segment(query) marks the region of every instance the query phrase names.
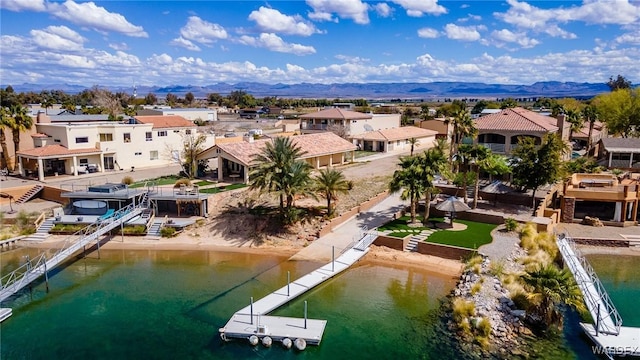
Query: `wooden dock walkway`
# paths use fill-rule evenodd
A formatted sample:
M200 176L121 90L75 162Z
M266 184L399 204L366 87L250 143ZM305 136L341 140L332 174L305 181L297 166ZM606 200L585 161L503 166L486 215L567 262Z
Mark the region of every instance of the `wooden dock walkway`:
M232 338L248 339L253 336L260 338L269 337L273 340L278 341L286 339L304 339L307 344L316 345L320 344L326 324L326 320L304 319L282 317L264 316L325 281L342 272L359 260L368 252L369 246L377 236L374 231L365 233L363 237L331 262L278 289L272 293L249 305L237 311L223 328L219 329L221 337L225 340Z

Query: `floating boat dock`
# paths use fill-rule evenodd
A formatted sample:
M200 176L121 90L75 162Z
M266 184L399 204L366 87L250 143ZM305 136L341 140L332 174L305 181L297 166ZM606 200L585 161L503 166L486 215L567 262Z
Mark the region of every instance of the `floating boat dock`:
M365 232L363 236L349 247L338 257L331 262L288 284L255 302L237 311L223 328L219 329L220 336L225 341L232 338L249 339L253 345L257 344L257 340L261 339L266 346L270 345L272 341L282 341L285 346L292 343L294 339L297 348L299 343L314 345L320 345L326 324L326 320L306 319L306 302L305 305L305 318L297 318L270 316L265 316L267 314L325 281L342 272L359 260L367 253L371 244L377 236L375 232Z
M0 308L0 323L4 321L5 319L9 318L12 314L12 309L10 308Z

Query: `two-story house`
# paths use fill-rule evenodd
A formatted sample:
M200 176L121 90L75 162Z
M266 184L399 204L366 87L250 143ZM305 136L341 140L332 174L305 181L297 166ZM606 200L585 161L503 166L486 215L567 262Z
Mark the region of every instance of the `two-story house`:
M367 132L400 127L400 114L376 114L364 113L338 108L331 108L299 116L301 129L301 133L305 134L330 131L345 137L352 137Z
M42 181L48 176L68 174L77 175L81 173L131 169L145 167L163 166L180 162L185 136L198 136L197 127L190 121L178 116L140 116L122 121L112 121L85 115L66 115L59 117L39 114L36 124L37 133L33 135L34 148L17 152L17 159L18 170L22 176L34 177ZM209 137L206 146L210 146L214 143L213 137Z

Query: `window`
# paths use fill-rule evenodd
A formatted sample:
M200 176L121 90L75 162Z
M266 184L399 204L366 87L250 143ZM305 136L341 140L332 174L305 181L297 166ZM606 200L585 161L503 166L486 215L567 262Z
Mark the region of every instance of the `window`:
M181 131L179 130L174 130L173 132L175 133L179 133Z
M75 142L78 143L87 143L89 142L88 137L76 137Z
M158 151L150 151L150 160L157 160L158 158Z
M54 139L55 144L56 143L60 143L62 141L59 139Z
M151 141L153 140L152 133L153 132L146 132L146 141Z
M135 156L138 156L142 155L142 152L135 152Z
M167 131L159 131L158 130L157 135L160 137L167 136Z
M186 135L190 135L191 133L191 129L186 129L185 132Z
M100 142L108 142L113 141L113 134L111 133L101 133L99 134Z
M131 134L129 133L124 133L123 135L123 139L125 143L130 143L131 141Z
M88 165L88 159L79 159L79 165L83 165L84 166Z

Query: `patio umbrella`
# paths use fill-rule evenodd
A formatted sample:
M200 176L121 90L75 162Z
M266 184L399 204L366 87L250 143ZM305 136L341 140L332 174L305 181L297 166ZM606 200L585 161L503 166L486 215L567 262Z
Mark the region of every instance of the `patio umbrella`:
M447 199L434 207L440 211L451 212L451 218L450 222L453 226L453 219L456 212L466 211L470 209L465 203L461 201L455 196L452 196Z
M497 201L497 195L500 194L505 194L514 191L514 189L498 180L494 181L490 184L482 188L482 191L486 193L493 193L494 195L494 207Z

